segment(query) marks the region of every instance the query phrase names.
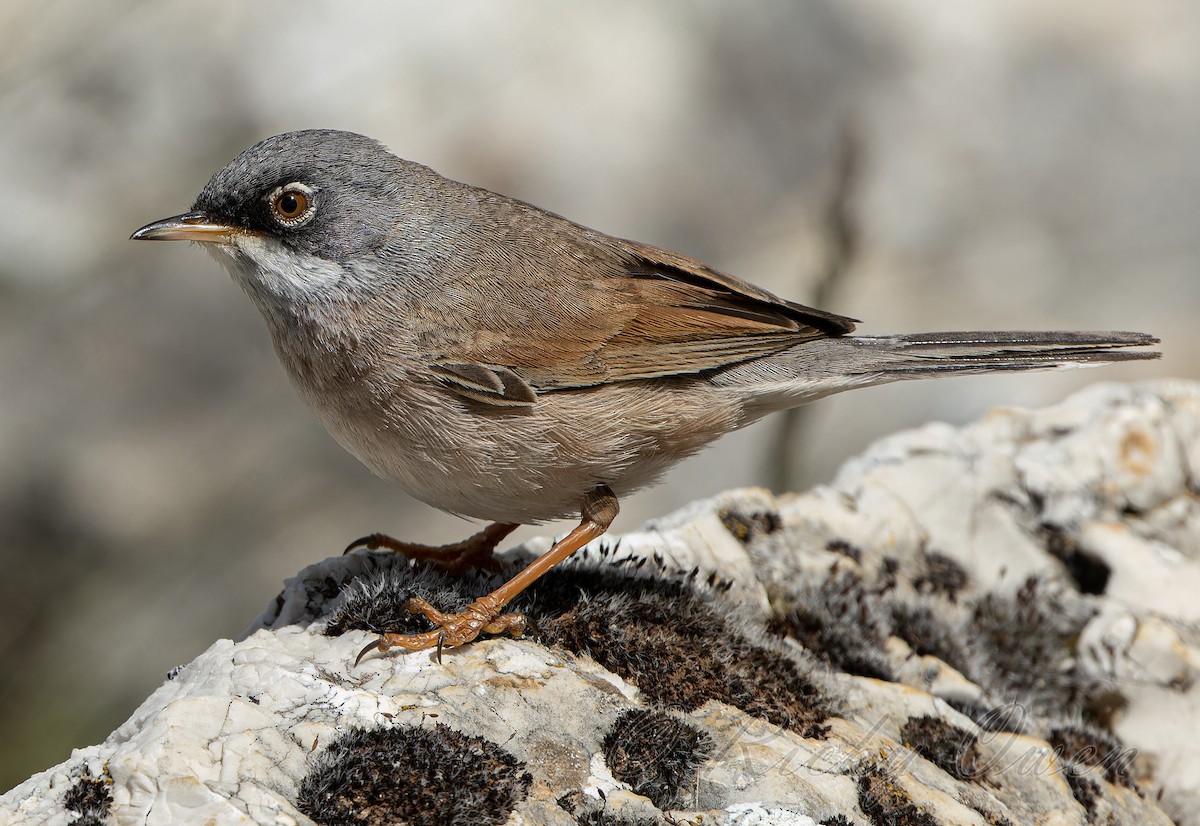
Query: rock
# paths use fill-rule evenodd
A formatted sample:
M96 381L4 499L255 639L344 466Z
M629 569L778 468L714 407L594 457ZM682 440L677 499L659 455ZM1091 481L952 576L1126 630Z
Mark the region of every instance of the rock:
M437 658L430 652L355 657L378 629L415 623L400 608L412 593L448 607L491 588L495 576L448 577L377 552L332 558L300 572L238 642L222 640L175 673L108 739L31 778L0 798L0 821L15 823L342 823L352 810L362 823L620 823L835 824L1200 823L1200 747L1195 736L1199 658L1194 595L1200 571L1200 516L1195 495L1200 386L1179 382L1093 388L1048 411L999 410L965 429L934 425L888 438L845 466L831 486L776 498L761 490L735 491L692 505L619 540L604 539L547 578L517 604L537 625L530 639L487 639ZM546 539L513 552L513 564L546 547Z

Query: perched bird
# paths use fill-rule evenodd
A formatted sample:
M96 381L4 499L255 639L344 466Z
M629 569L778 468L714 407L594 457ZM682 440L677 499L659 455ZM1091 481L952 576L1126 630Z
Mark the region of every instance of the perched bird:
M441 177L429 168L395 157L374 139L338 130L308 130L273 136L244 151L211 178L187 213L148 224L134 238L203 242L252 299L265 319L277 353L300 395L335 438L374 472L438 509L494 523L467 541L435 549L374 535L361 541L455 568L487 563L496 544L517 526L579 514L580 525L505 584L457 613L447 614L419 599L408 604L436 626L424 635L385 634L362 651L460 646L485 633L522 633L525 620L502 609L541 575L607 530L618 511L618 499L652 482L667 468L727 433L771 413L841 391L900 380L1156 358L1152 336L1129 332L960 332L851 337L855 320L793 303L684 255L603 234L523 202Z

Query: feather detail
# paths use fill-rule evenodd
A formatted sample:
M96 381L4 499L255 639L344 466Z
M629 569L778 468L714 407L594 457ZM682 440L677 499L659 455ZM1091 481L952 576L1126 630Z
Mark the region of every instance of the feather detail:
M488 404L509 407L531 407L536 401L536 395L532 387L511 370L503 366L468 363L441 362L431 365L431 369L445 386L462 396Z

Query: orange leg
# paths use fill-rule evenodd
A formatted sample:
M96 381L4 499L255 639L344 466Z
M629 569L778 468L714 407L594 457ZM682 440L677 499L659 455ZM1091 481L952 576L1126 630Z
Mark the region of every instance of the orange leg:
M521 635L526 627L525 616L518 614L500 614L504 607L543 575L589 542L605 533L618 513L619 507L616 497L606 485L600 485L583 498L581 523L549 550L499 588L474 602L458 614L444 614L424 600L413 598L406 607L410 612L422 614L438 627L428 632L410 635L393 633L384 634L363 649L356 660L356 664L373 649L383 653L395 647L415 651L437 647L439 660L442 647L457 647L475 640L481 633Z
M438 546L432 546L400 541L384 534L376 533L358 539L348 545L344 554L361 547L371 550L383 548L399 553L412 560L429 561L440 569L450 573L460 574L472 568L477 568L497 572L503 567L493 554L498 544L516 528L517 524L494 523L461 542Z

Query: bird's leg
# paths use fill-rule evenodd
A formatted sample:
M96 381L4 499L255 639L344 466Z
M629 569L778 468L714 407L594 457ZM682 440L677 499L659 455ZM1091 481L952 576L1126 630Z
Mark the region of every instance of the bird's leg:
M504 607L543 575L589 542L605 533L618 513L619 507L616 497L606 485L600 485L586 495L583 502L581 523L546 552L496 590L478 599L458 614L445 614L420 598L411 599L406 606L410 612L422 614L438 627L428 632L410 635L394 633L383 634L360 652L356 664L372 649L384 652L396 647L415 651L437 647L439 654L443 647L457 647L473 641L480 633L521 635L526 627L526 618L520 614L500 614Z
M516 528L518 524L494 523L461 542L438 546L432 546L401 541L384 534L376 533L360 538L349 544L344 553L348 553L360 547L372 550L383 548L402 554L408 559L430 562L440 569L449 573L460 574L472 568L480 568L495 573L503 567L493 554L498 544Z

